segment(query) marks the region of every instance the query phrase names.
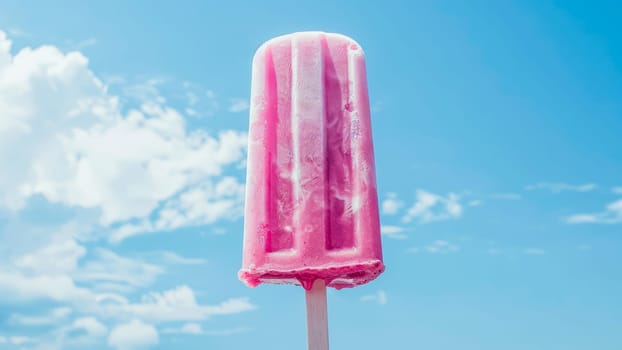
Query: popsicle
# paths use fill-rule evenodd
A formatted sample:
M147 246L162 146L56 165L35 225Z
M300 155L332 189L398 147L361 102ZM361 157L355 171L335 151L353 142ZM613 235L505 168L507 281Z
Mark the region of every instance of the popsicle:
M253 60L247 168L246 198L242 268L239 273L240 280L253 287L263 283L302 285L309 292L316 285L336 288L353 287L374 280L384 269L382 254L369 103L364 55L360 46L353 40L343 35L319 32L301 32L278 37L264 43L257 51Z
M240 278L252 287L262 282L300 284L308 291L316 279L323 279L327 286L336 288L351 287L370 281L383 271L379 218L365 64L363 51L355 41L342 35L317 32L303 32L278 37L266 42L257 50L253 62L246 197L243 263Z

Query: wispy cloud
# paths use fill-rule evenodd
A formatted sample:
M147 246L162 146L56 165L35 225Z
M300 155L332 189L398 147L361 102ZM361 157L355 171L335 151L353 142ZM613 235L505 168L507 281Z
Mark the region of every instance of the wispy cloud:
M474 207L482 205L483 201L481 200L472 200L468 202L468 206Z
M589 223L612 224L622 223L622 199L620 199L611 203L607 205L604 211L593 213L585 213L575 214L567 217L566 222L570 224L585 224Z
M89 348L96 344L105 340L105 336L108 335L108 327L106 326L96 318L91 316L77 318L70 325L62 326L54 332L56 336L54 347L58 349L63 349L67 347L74 348ZM49 344L49 342L45 342L44 344Z
M169 251L165 251L161 253L161 254L164 261L171 264L192 265L198 265L207 263L207 259L197 258L191 258L183 257L175 253Z
M54 241L47 245L12 259L12 265L4 266L0 261L0 299L8 302L51 301L65 305L51 310L33 314L12 313L8 319L9 323L22 326L50 326L61 325L50 336L39 341L52 349L62 349L71 346L83 348L103 335L105 327L94 316L109 321L124 322L133 318L159 323L203 320L215 316L250 311L255 307L246 298L231 298L215 305L200 304L196 299L194 291L186 285L165 291L144 294L138 302L132 302L122 294L132 293L136 287L148 287L162 270L158 266L121 256L106 249L94 248L91 254L85 247L74 241ZM203 261L185 258L169 252L163 255L179 263L198 263ZM70 316L79 316L72 325L64 326ZM102 283L120 287L111 288L101 287ZM44 267L48 264L54 265L54 261L59 263L52 268Z
M404 232L404 228L400 226L390 225L385 225L381 226L381 234L389 238L396 239L405 239L408 237L407 236Z
M8 29L8 33L13 37L30 37L31 35L31 34L19 28L17 28L13 27L15 28L10 28Z
M29 253L16 257L13 262L15 266L30 273L49 274L59 274L71 272L75 270L79 261L86 253L86 249L73 239L69 239L62 241L54 241Z
M361 301L368 302L375 302L380 305L385 305L388 303L388 299L385 291L381 290L380 290L375 293L376 294L371 294L365 295L360 298Z
M421 223L427 223L459 218L462 214L463 208L459 200L459 196L453 193L450 193L446 196L442 196L422 190L417 190L416 198L416 202L408 209L407 213L403 216L402 221L406 223L416 220Z
M130 322L117 325L110 333L108 340L108 344L109 346L119 350L125 350L156 346L159 342L159 335L157 329L152 325L136 319Z
M621 195L622 193L622 186L616 186L611 189L613 194Z
M34 339L30 337L26 336L0 336L0 344L22 345L29 343L34 342Z
M19 314L15 313L10 315L8 322L14 324L29 326L52 325L64 320L72 313L72 309L68 307L60 307L54 309L47 313L42 315L35 315L37 316Z
M381 209L382 207L382 213L386 215L393 215L397 214L400 209L402 208L404 203L400 200L398 198L396 193L391 192L386 194L386 198L382 201Z
M207 330L202 327L200 323L184 323L181 327L177 328L165 328L161 333L178 334L196 335L219 336L230 336L241 333L250 331L252 328L244 327L238 327L225 329L215 330Z
M142 103L149 102L166 103L166 99L162 95L159 87L167 81L162 77L150 78L143 81L129 84L126 81L118 80L118 76L114 81L118 83L125 84L122 89L125 98L130 97Z
M408 252L413 253L418 253L439 254L446 254L455 253L459 251L460 247L457 245L444 240L437 240L422 247L412 247L408 249Z
M199 335L204 333L204 331L199 323L185 323L185 324L178 328L166 328L162 330L162 333L178 334L182 334Z
M527 255L542 255L546 254L546 250L540 248L531 247L529 248L524 249L523 253Z
M68 40L64 43L66 43L68 49L73 50L81 50L87 47L93 46L97 44L97 39L93 37L81 40Z
M109 317L117 317L146 319L153 323L180 321L200 321L214 316L236 314L252 310L256 308L247 298L231 298L215 305L203 305L197 301L193 289L184 285L161 292L153 292L143 295L140 302L132 303L125 298L111 294L98 300L98 312Z
M86 254L86 248L72 240L61 242L54 242L17 257L8 265L0 264L0 296L5 300L17 301L42 300L48 300L60 302L76 303L83 306L93 302L95 298L95 291L120 291L129 292L138 288L149 286L163 271L159 266L121 256L109 250L101 248L94 249L87 260L82 262ZM17 316L14 320L25 322L44 322L46 318L63 316L66 309L61 308L54 311L50 314L43 315L37 320L35 316L28 318L24 316Z
M38 274L32 275L4 267L0 266L0 298L6 301L10 301L21 302L33 300L48 300L58 302L75 302L77 303L89 300L93 295L91 291L85 288L78 286L72 278L65 274Z
M184 110L186 114L192 117L196 117L205 116L209 117L215 115L221 108L219 98L214 90L210 89L206 89L196 84L186 81L182 85L182 90L184 93L184 97L186 105Z
M72 274L77 281L93 283L95 286L102 283L113 284L120 284L130 289L148 286L152 284L159 275L163 273L163 269L157 265L146 263L142 261L121 256L112 251L103 248L99 248L94 250L94 257L75 270Z
M249 106L247 99L237 98L233 98L229 99L229 104L228 111L233 113L242 112L248 110Z
M189 188L167 202L157 210L155 222L147 219L122 225L112 232L108 240L113 243L118 243L130 237L142 234L167 230L173 230L181 227L210 224L222 219L236 219L242 215L244 191L244 185L238 182L237 178L229 177L224 177L216 184L208 182Z
M574 192L589 192L596 189L598 186L594 183L589 183L576 185L558 182L556 183L544 182L526 186L526 190L547 190L554 193L559 193L567 191Z

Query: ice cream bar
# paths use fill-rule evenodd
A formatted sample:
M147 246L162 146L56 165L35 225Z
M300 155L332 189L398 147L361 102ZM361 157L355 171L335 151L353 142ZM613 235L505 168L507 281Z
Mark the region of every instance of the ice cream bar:
M241 280L253 287L261 283L299 284L309 291L315 280L322 279L327 286L337 288L352 287L371 281L383 271L378 205L364 52L355 41L342 35L319 32L301 32L275 38L262 45L257 51L253 60L247 171L245 215L242 270L238 273Z

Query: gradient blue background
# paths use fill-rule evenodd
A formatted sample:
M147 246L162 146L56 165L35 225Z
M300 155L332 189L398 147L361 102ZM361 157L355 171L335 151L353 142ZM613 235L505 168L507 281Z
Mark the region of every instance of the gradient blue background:
M330 333L332 349L400 349L613 350L622 348L622 220L611 224L571 224L565 219L572 214L604 212L606 205L620 198L610 188L622 185L622 6L616 1L265 1L154 1L66 1L50 2L5 0L0 5L0 29L19 28L31 35L11 38L16 48L46 44L62 47L70 40L96 39L96 44L79 48L89 59L89 68L100 76L128 75L140 78L163 76L208 86L222 96L249 97L251 58L258 45L271 37L295 31L318 30L343 33L356 39L366 51L380 199L394 192L405 205L397 215L382 214L382 224L403 227L406 239L383 238L386 272L373 283L355 289L329 292ZM164 247L183 255L207 258L209 264L171 269L152 288L166 288L172 283L187 283L199 292L203 301L216 301L233 296L248 296L258 308L250 312L210 319L205 324L211 328L245 327L249 330L230 336L161 335L157 349L300 349L305 347L304 297L301 288L268 285L249 290L236 279L241 254L242 220L217 223L227 234L206 235L210 227L197 227L131 238L111 248L122 255ZM463 211L459 218L429 223L401 222L403 212L415 202L417 188L444 196L451 192L461 196ZM211 131L247 128L247 115L222 112L208 118L187 120L190 126ZM0 303L0 335L27 334L34 336L48 330L23 328L1 322L14 310L35 310L38 304L15 306ZM62 220L63 210L42 200L17 213L25 220ZM528 190L528 185L542 183L597 184L591 192ZM460 247L454 252L432 255L423 247L440 239ZM380 291L386 293L386 304L359 300ZM105 241L89 244L109 246ZM476 199L481 205L467 205ZM243 179L243 171L233 174Z

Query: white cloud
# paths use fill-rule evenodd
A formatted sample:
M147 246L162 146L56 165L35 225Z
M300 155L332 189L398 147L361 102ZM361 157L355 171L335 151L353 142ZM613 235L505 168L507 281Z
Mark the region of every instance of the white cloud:
M221 227L214 227L211 232L216 235L223 235L227 233L227 230Z
M111 283L118 284L130 287L144 287L152 284L153 282L163 271L160 267L155 265L146 263L139 260L123 257L107 249L99 248L95 250L94 258L86 262L72 274L77 281L96 283Z
M72 240L58 242L54 241L48 245L17 257L13 261L12 265L0 265L0 295L10 300L24 301L36 299L44 299L88 305L95 302L96 292L111 291L130 292L137 288L151 285L154 281L163 271L159 266L121 256L109 250L101 248L95 249L84 262L80 264L79 260L86 255L86 249ZM36 323L37 318L33 316L29 323ZM29 321L25 318L21 318L22 323ZM50 317L50 315L44 315L42 320Z
M535 248L531 247L533 248L528 248L523 251L525 253L523 254L532 255L542 255L546 254L546 251L543 249L539 248Z
M611 189L612 191L612 193L617 194L622 194L622 186L616 186Z
M184 334L197 335L204 334L204 331L199 323L186 323L179 328L167 328L162 331L164 333L180 334Z
M382 226L381 227L381 234L384 235L389 238L398 239L405 239L408 237L407 236L404 232L404 228L400 226L388 225L384 225Z
M120 256L114 252L101 248L95 249L86 261L76 266L76 262L63 263L64 269L45 269L41 267L42 262L46 261L52 264L56 256L66 254L67 249L55 249L59 247L71 247L70 252L80 250L81 246L74 244L52 244L36 251L43 252L43 259L35 260L36 253L29 253L16 259L22 267L0 267L0 300L21 302L35 300L50 300L62 302L69 306L55 309L51 312L38 315L28 315L14 314L8 319L12 323L26 325L36 325L51 324L65 319L75 309L78 315L88 313L109 319L126 320L136 318L153 322L184 321L194 321L203 320L213 316L233 314L248 311L256 307L245 298L233 298L214 305L205 305L197 302L194 291L189 286L182 286L159 293L146 293L139 302L129 302L122 294L131 292L136 288L149 286L162 271L159 266ZM189 259L166 251L165 257L179 263L190 264L203 263L202 259ZM92 285L94 289L76 285L76 281ZM81 256L84 252L73 257Z
M82 317L84 318L79 318L74 321L72 325L72 329L82 329L86 331L88 335L97 337L107 334L107 327L100 322L94 317Z
M8 323L28 326L53 325L64 320L72 313L72 309L68 307L60 307L52 310L48 313L43 315L34 316L30 316L19 314L11 314L8 320Z
M131 302L124 296L113 293L100 294L96 296L96 303L90 306L86 311L99 315L104 318L110 318L123 320L138 319L156 323L178 322L182 321L189 322L203 321L214 316L235 314L250 311L256 307L246 298L231 298L215 305L200 304L196 299L194 291L190 287L184 285L161 292L152 292L143 295L138 302Z
M31 337L23 336L7 336L9 337L4 336L0 336L0 344L4 344L21 345L28 343L30 343L34 341Z
M13 336L9 338L11 343L15 344L16 345L21 345L27 343L33 342L34 340L33 338L25 336Z
M52 275L63 274L74 271L79 261L86 253L86 249L79 244L75 240L71 239L65 241L55 242L15 259L14 264L19 268L34 273Z
M159 103L165 103L166 99L162 95L159 88L165 81L163 78L152 78L141 82L129 84L125 84L122 89L125 97L129 97L138 101L142 103L155 101ZM117 80L114 82L126 83L125 79L121 81Z
M241 333L250 331L251 329L247 327L237 327L225 329L213 330L215 329L208 330L204 329L200 324L196 323L186 323L178 328L165 328L161 333L176 334L198 335L217 336L230 336Z
M605 222L601 219L601 214L574 214L566 218L566 222L570 224L594 223L601 223Z
M0 299L7 301L24 301L40 299L74 303L87 302L92 300L93 295L88 289L76 286L72 278L66 275L26 275L13 269L7 269L0 266Z
M385 291L381 290L380 290L374 294L365 295L360 298L361 301L368 302L375 302L379 304L380 305L386 305L388 301L388 299Z
M119 350L132 350L152 347L159 343L159 336L155 327L140 320L132 320L131 322L118 325L110 332L108 339L108 345Z
M129 303L123 299L117 299L117 301L102 308L102 312L109 315L124 315L154 322L183 321L197 321L204 320L212 316L234 314L252 310L256 307L245 298L229 299L217 305L205 305L199 304L196 300L194 292L189 286L179 286L179 287L159 293L155 292L144 295L139 303Z
M138 96L142 101L140 108L122 112L118 97L111 95L106 86L89 70L87 57L78 52L64 53L54 46L44 46L37 48L24 48L14 55L10 51L11 43L2 32L0 38L0 114L0 190L0 207L16 210L23 208L30 197L39 194L50 202L77 208L89 208L100 212L99 221L105 226L130 220L146 220L164 203L188 189L210 187L213 177L220 177L225 166L238 164L244 157L246 146L246 133L235 131L224 131L215 137L203 131L188 131L183 117L179 112L166 106L157 89L158 80L149 81L145 86L126 92ZM214 97L213 91L204 95Z
M388 215L393 215L397 214L400 209L403 205L403 202L397 198L397 194L395 193L387 193L386 197L382 202L382 213Z
M60 272L68 270L83 257L81 252L83 248L79 242L84 241L93 236L92 224L96 218L88 213L81 213L80 215L61 223L54 223L44 222L38 223L20 219L19 216L9 216L10 219L0 224L0 247L0 264L18 265L32 273L37 271L44 272ZM45 266L50 262L59 266Z
M194 291L185 285L160 293L148 293L139 302L130 298L140 289L150 286L163 271L159 266L119 255L107 249L86 249L95 241L119 228L135 225L146 231L170 230L184 226L211 223L221 219L239 217L242 210L243 185L232 177L224 176L228 166L237 167L245 157L246 133L232 130L211 134L201 130L190 131L180 112L168 106L160 91L161 79L152 79L143 84L120 89L124 95L114 96L88 67L88 59L79 52L65 53L52 45L22 49L13 55L9 39L0 30L0 170L0 211L8 210L11 219L34 199L78 213L59 228L50 225L32 226L36 234L24 235L20 226L0 227L0 300L6 303L21 303L42 300L63 306L36 314L11 313L7 321L20 326L61 325L42 341L21 337L0 336L0 342L18 344L33 342L41 349L63 349L67 345L87 344L108 334L107 322L119 322L109 335L108 343L119 350L158 344L157 330L147 322L199 321L214 316L248 311L256 307L245 298L233 298L211 305L197 303ZM198 93L192 107L199 113L205 112L207 103L218 104L214 92L209 90ZM187 264L205 263L204 259L186 258L166 251L162 258L170 263ZM129 95L140 103L128 110L120 105ZM68 325L71 316L78 317ZM126 235L115 238L120 242Z
M232 131L221 133L219 140L197 131L187 139L183 130L181 116L172 110L153 105L144 105L143 111L157 117L147 119L143 113L135 111L127 118L106 129L95 128L87 131L74 130L73 135L64 140L65 150L74 157L62 174L55 177L46 172L56 167L51 162L41 166L39 186L33 186L31 192L41 193L51 201L73 206L98 207L102 210L101 222L105 225L134 218L147 217L161 202L193 183L207 182L204 178L220 174L222 165L234 162L241 158L246 139L243 135Z
M86 67L88 62L84 56L77 52L72 52L65 55L53 46L43 46L37 49L25 48L13 56L10 51L11 43L6 37L4 33L0 33L0 108L3 112L0 116L0 166L3 170L0 174L0 206L17 209L23 206L28 195L26 187L34 182L33 168L40 159L53 154L59 149L58 132L94 123L101 119L108 119L113 116L116 105L116 99L106 94L105 88Z
M88 348L91 345L101 342L108 333L108 328L96 318L91 316L78 318L70 325L61 327L54 332L56 336L54 340L54 343L58 349L62 349L68 347Z
M472 200L467 204L472 207L479 206L484 202L481 200Z
M67 47L71 50L80 50L90 46L93 46L97 44L97 39L92 37L87 39L79 40L67 40L66 43Z
M595 213L589 213L575 214L570 216L566 218L566 222L570 224L594 223L611 224L622 223L622 199L610 203L607 205L604 211Z
M213 90L209 89L205 91L204 95L207 99L206 103L208 107L208 115L210 114L209 111L210 110L214 111L218 109L219 107L219 103L215 93Z
M453 193L450 193L445 197L422 190L417 190L417 199L413 206L409 208L407 212L402 219L403 222L410 222L415 219L422 223L426 223L459 218L461 216L463 209L459 201L459 196Z
M526 190L536 190L540 189L543 190L547 190L554 193L560 193L565 191L578 192L588 192L593 190L599 187L593 183L589 183L577 185L562 183L556 183L542 182L540 183L526 186Z
M167 202L158 212L155 222L144 220L138 223L126 224L115 230L110 237L110 241L115 243L132 236L156 231L171 230L190 225L201 225L210 224L224 218L234 219L240 217L243 213L244 185L240 183L234 177L224 177L217 183L204 183L189 189Z
M22 348L22 350L61 350L71 348L84 349L91 348L95 345L102 342L108 332L108 328L93 316L77 318L70 324L62 325L50 332L42 336L37 339L33 339L33 346L26 348Z
M182 88L186 105L184 109L187 115L192 117L213 116L220 108L220 103L216 93L212 90L203 88L193 83L187 81L182 83Z
M200 324L196 323L187 323L182 326L180 330L182 333L189 334L201 334L203 331Z
M236 113L248 110L249 106L247 99L235 98L231 98L229 101L230 104L228 108L228 111Z
M432 243L424 247L424 250L429 253L436 254L443 254L452 253L456 252L460 250L460 247L456 245L443 240L437 240Z
M56 321L61 325L48 333L36 339L31 337L28 342L33 344L26 348L21 348L24 350L60 350L70 348L90 348L94 345L101 342L108 332L108 328L96 318L91 316L77 318L71 323L67 324L63 318Z
M212 223L223 217L235 218L242 215L242 206L244 194L244 185L238 182L238 180L232 177L225 177L215 184L207 183L190 189L168 203L160 212L159 218L155 221L156 228L170 230L191 224L195 225Z
M15 28L9 28L8 31L9 34L14 37L27 37L31 36L31 34L19 28Z
M413 253L418 253L423 252L431 254L446 254L455 253L459 251L460 247L457 245L444 240L437 240L421 248L417 247L412 247L408 249L408 252Z

